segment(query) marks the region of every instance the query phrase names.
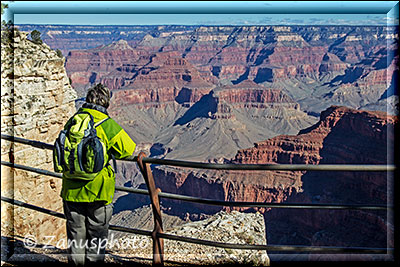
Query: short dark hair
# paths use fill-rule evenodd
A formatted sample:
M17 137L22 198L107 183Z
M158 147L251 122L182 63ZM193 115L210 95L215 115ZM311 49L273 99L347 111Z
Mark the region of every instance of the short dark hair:
M103 108L108 108L110 103L110 93L109 89L100 83L98 83L98 84L88 90L86 98L86 102L95 104L105 107Z

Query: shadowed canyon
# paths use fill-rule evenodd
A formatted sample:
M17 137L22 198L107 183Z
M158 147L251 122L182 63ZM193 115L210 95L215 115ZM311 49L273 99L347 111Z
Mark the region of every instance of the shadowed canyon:
M394 130L398 125L399 102L397 85L398 65L398 29L393 27L369 26L90 26L18 25L24 31L40 30L44 42L53 49L60 49L65 56L65 68L70 84L77 94L76 108L83 102L87 89L97 83L103 83L111 89L112 95L109 113L129 134L146 154L152 157L203 162L245 164L394 164ZM384 204L393 202L393 174L384 172L217 171L159 166L152 166L156 184L163 192L230 201L357 204ZM386 211L351 210L236 208L202 205L162 199L162 211L169 216L179 216L173 223L205 218L222 210L228 211L261 212L265 220L267 242L271 244L373 247L393 247L394 226ZM116 192L114 214L119 218L149 204L148 197ZM135 163L120 162L117 184L139 188L146 188ZM135 216L126 215L131 220L120 220L120 224L135 227Z

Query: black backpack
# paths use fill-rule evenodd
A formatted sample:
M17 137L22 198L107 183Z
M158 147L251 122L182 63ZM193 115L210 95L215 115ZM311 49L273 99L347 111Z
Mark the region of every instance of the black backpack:
M107 152L105 144L97 135L96 127L97 127L109 119L109 116L95 124L93 117L89 112L78 112L68 121L64 128L59 134L54 144L53 155L54 170L57 172L67 173L67 177L72 179L93 180L96 176L106 165ZM115 166L115 159L113 156L114 164Z

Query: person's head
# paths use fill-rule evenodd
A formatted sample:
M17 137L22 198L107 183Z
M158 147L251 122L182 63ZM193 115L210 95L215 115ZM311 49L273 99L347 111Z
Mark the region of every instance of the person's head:
M100 83L89 89L86 98L86 102L102 106L107 109L109 107L110 101L110 93L109 89Z

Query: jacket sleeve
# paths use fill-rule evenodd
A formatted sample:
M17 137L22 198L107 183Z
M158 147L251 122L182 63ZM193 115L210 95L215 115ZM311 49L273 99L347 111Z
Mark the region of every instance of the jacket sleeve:
M125 130L121 128L119 132L110 140L112 152L115 155L116 159L120 159L125 158L131 156L134 152L136 147L135 143L125 131Z

